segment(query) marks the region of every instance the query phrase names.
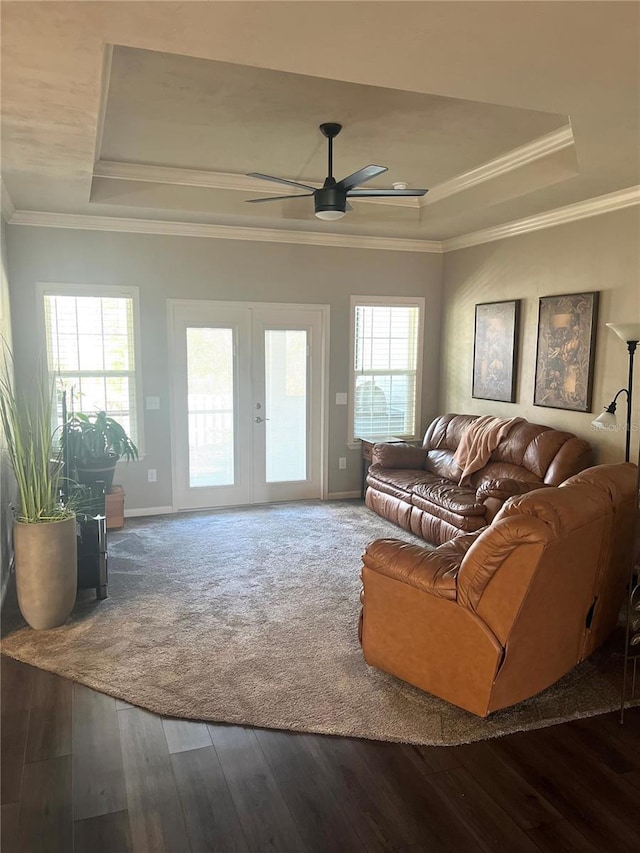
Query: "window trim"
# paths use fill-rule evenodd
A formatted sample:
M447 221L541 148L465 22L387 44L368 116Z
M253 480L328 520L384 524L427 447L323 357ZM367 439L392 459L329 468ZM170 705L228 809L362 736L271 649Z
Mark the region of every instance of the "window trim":
M42 343L43 353L47 354L47 337L45 313L45 296L66 296L106 298L128 298L132 299L133 319L135 393L134 397L136 409L136 421L138 433L136 443L139 453L139 459L143 459L145 454L144 401L142 390L141 353L141 333L139 288L135 286L103 285L87 284L72 284L52 282L36 282L36 288L39 337Z
M422 410L422 380L424 353L424 325L425 297L351 295L350 300L349 372L349 401L347 447L352 450L360 449L361 443L354 435L354 425L355 417L354 408L356 372L354 363L355 355L355 321L356 307L385 307L408 306L418 308L418 328L416 362L415 424L415 433L410 436L401 436L408 441L415 440L422 437L417 432L421 430Z

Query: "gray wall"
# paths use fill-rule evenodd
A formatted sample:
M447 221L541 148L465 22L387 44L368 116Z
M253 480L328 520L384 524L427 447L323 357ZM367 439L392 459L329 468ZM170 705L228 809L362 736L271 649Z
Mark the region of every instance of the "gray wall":
M125 486L127 508L171 506L169 376L166 299L171 298L328 304L331 308L329 446L329 492L338 493L360 489L360 455L347 449L347 406L335 406L335 392L349 390L349 307L351 295L426 296L426 309L423 408L423 426L438 413L437 389L440 343L442 255L295 245L14 226L9 226L9 261L15 354L20 375L29 370L43 344L36 336L36 282L96 285L134 285L140 288L143 395L161 397L161 411L144 412L146 458L136 463L120 464L115 478ZM147 484L146 468L157 468L158 483ZM347 470L338 470L338 456L347 456Z
M623 461L625 432L597 432L591 426L591 421L627 383L628 356L625 344L605 326L606 322L640 322L640 211L638 206L521 236L447 253L444 260L443 317L440 399L442 411L517 416L573 432L589 441L595 449L598 463ZM592 405L593 413L587 414L533 406L533 394L539 296L600 290ZM522 298L519 377L516 404L476 400L471 397L472 377L474 309L475 303ZM638 352L635 375L631 461L637 461L640 432L640 356ZM621 394L617 414L621 431L626 417L626 397Z
M4 433L0 429L0 600L4 600L4 595L6 591L12 554L12 515L9 505L15 498L15 481L4 451ZM9 345L11 342L11 323L7 267L6 234L7 229L3 218L1 221L1 257L0 280L0 335ZM3 364L3 357L0 353L0 364Z

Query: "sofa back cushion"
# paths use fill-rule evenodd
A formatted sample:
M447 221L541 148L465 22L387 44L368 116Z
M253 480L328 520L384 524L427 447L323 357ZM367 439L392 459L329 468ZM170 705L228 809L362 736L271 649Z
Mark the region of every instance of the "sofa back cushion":
M634 487L638 476L638 468L634 463L622 463L599 465L584 470L567 479L560 487L564 488L578 484L585 484L592 485L605 493L614 506L614 511L618 511L629 503L633 506Z
M588 522L605 515L612 515L613 509L610 498L604 491L586 483L577 483L560 489L546 487L513 497L506 501L494 520L496 522L506 519L517 519L519 523L525 518L534 517L541 520L549 529L552 537L557 538L581 528Z
M458 483L460 479L462 472L459 466L454 460L454 450L446 449L433 449L428 451L424 463L424 467L429 473L454 483Z
M559 543L591 535L595 536L591 546L594 572L600 543L609 518L613 512L611 502L604 492L588 484L576 484L562 489L545 487L508 500L501 509L492 523L478 538L467 553L462 563L458 579L458 602L464 606L477 610L483 594L504 563L519 548L526 545L538 546L536 561L548 549L555 553ZM562 564L557 564L557 570L562 572Z
M473 610L491 630L507 651L500 675L508 680L524 671L542 686L549 683L549 671L556 678L595 649L614 627L624 590L612 582L610 571L620 560L620 555L612 554L606 559L607 546L620 540L629 542L631 520L625 509L635 492L634 466L622 464L617 466L597 466L558 488L545 488L508 500L489 528L479 535L462 560L458 578L458 603ZM630 562L628 553L622 561L628 569Z
M457 483L461 475L461 469L453 458L463 433L468 426L478 417L474 415L458 415L451 414L437 417L429 426L426 431L423 442L423 448L428 451L425 467L429 472Z
M590 625L586 628L581 657L586 657L603 642L615 627L630 571L633 546L634 518L638 469L636 465L629 463L602 465L587 469L572 477L560 486L561 490L579 484L588 484L601 490L611 501L613 510L607 535L603 538L593 596L596 602Z
M486 479L497 479L503 477L550 485L558 485L570 476L590 465L592 460L591 448L587 442L577 438L573 434L523 420L515 424L493 452L487 466L472 477L471 483L477 486ZM448 414L435 419L427 429L423 442L423 448L428 451L425 466L430 472L454 481L459 479L460 469L452 459L463 432L478 416L472 415Z

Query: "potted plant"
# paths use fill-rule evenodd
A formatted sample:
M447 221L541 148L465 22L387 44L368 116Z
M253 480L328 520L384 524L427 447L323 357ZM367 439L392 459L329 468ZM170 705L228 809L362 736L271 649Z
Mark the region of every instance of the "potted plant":
M77 545L75 512L61 500L62 461L52 424L54 389L45 367L40 364L32 387L19 395L14 390L11 355L5 342L3 363L0 369L0 419L4 432L4 448L17 483L17 503L13 530L16 583L19 607L28 624L35 629L52 628L64 624L75 604L77 584Z
M104 482L106 492L112 487L116 463L122 456L128 461L138 459L138 449L120 423L101 410L92 414L78 412L69 415L65 427L68 457L79 483L93 487L99 480Z

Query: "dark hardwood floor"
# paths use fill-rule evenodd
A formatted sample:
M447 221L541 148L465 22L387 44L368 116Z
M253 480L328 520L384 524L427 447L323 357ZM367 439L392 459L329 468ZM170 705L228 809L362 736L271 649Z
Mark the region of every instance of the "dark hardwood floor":
M638 853L640 849L640 708L628 710L624 727L613 714L455 748L422 747L165 719L51 674L2 657L2 853L179 853L273 851L280 853L339 853L349 851L417 853L546 851L550 853Z

